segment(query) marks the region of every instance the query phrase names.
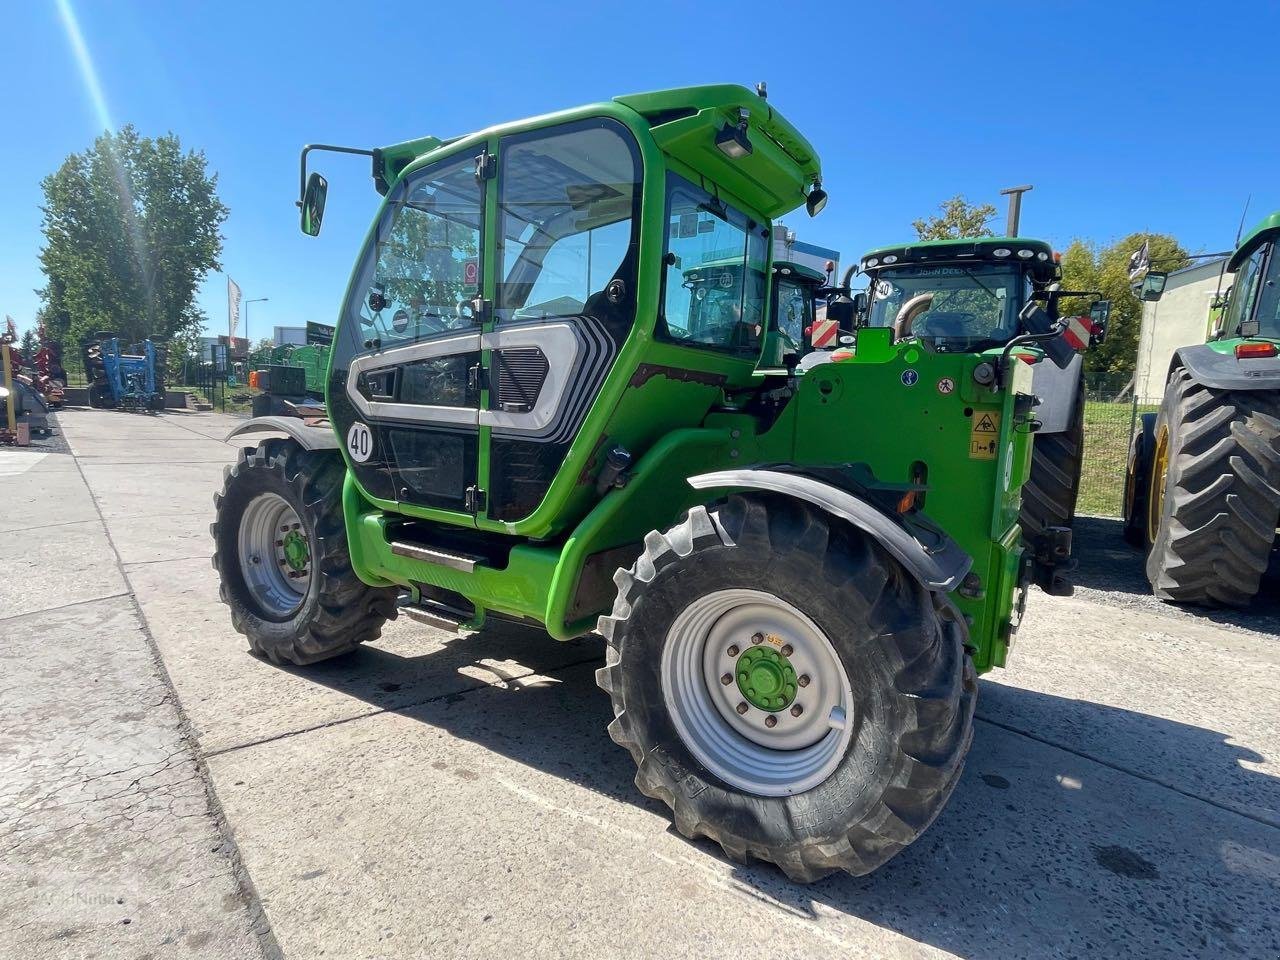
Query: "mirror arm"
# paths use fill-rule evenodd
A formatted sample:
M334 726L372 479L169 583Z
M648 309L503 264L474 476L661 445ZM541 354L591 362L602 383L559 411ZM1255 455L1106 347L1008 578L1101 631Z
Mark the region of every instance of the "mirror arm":
M300 183L299 198L296 202L297 207L301 208L306 189L307 175L308 177L307 162L308 153L314 150L375 157L381 152L377 150L321 144L308 144L302 149L300 159Z

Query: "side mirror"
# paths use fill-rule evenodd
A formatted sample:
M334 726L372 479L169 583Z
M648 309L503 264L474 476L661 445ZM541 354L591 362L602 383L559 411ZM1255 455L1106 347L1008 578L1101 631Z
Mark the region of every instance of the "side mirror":
M312 172L308 178L301 203L301 229L304 234L314 237L320 233L327 196L327 180L317 172Z
M1160 301L1164 291L1168 276L1167 272L1161 271L1148 271L1144 277L1138 289L1138 298L1143 301L1150 302Z
M1044 350L1047 357L1060 369L1066 369L1075 357L1077 352L1071 346L1045 310L1036 301L1028 301L1020 311L1019 318L1024 330L1033 335L1042 336L1056 332L1057 336L1049 336L1037 341L1035 345Z
M853 308L854 314L854 326L866 316L869 307L868 294L864 291L858 291L852 295Z
M1109 300L1099 300L1092 304L1089 315L1093 331L1091 339L1094 346L1104 342L1107 333L1111 304Z

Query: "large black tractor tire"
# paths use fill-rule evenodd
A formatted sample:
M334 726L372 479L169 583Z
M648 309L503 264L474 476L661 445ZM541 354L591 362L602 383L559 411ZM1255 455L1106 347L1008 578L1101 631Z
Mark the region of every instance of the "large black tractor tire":
M1147 561L1147 574L1156 596L1167 601L1206 605L1245 606L1257 592L1273 555L1280 516L1280 393L1272 391L1220 391L1201 386L1185 369L1178 369L1170 379L1155 427L1155 453L1149 504L1153 542Z
M366 586L352 570L345 533L341 497L345 466L337 451L307 451L294 441L271 439L252 449L242 449L237 464L225 469L223 490L215 495L215 519L210 529L216 545L212 563L220 578L220 597L230 608L233 628L247 637L252 650L274 663L310 664L348 652L361 643L377 639L386 620L396 618L398 590ZM282 529L293 526L305 539L305 570L292 568L271 550L272 544L241 547L241 540L253 545L253 531L273 509L293 523L273 524L274 547L283 554ZM296 579L264 579L258 568L274 562L285 575L297 573ZM289 583L303 581L296 598L287 593ZM293 512L283 514L280 500ZM284 586L260 587L265 582Z
M109 386L104 382L98 382L89 384L88 391L89 407L100 409L108 409L117 406Z
M1157 413L1142 414L1131 439L1126 469L1123 503L1123 538L1131 545L1144 551L1149 550L1151 544L1148 534L1148 510L1151 480L1151 471L1155 450L1155 427Z
M1059 433L1035 434L1032 449L1032 464L1029 478L1022 488L1022 504L1019 518L1025 539L1032 540L1047 526L1070 527L1074 521L1079 490L1084 448L1084 388L1082 383L1077 387L1072 416L1067 430Z
M605 664L596 679L612 700L611 738L629 750L638 767L636 787L671 807L677 829L687 838L708 837L738 863L753 858L777 864L794 881L811 882L840 870L859 875L871 872L915 840L939 814L958 780L971 740L977 686L962 619L947 598L928 592L876 543L848 526L787 497L735 496L715 508L695 507L667 533L650 532L639 560L614 576L619 591L611 613L598 624L608 643ZM728 672L716 677L722 652L736 675L748 654L726 646L726 622L743 650L791 652L797 672L803 670L804 644L826 643L829 669L797 676L793 707L715 706L717 691L731 700L746 694ZM798 705L823 720L824 765L815 769L801 762L801 750L767 750L758 789L735 782L733 750L761 751L741 732L747 721L785 733ZM788 616L788 606L814 633L769 632L769 615ZM833 690L845 691L850 709L825 707ZM748 597L751 603L718 615L725 598ZM723 723L729 749L717 748L716 716ZM698 655L700 633L680 625L711 623ZM826 717L847 716L847 727L826 726ZM697 717L710 717L711 727L697 727ZM792 779L803 769L808 783Z

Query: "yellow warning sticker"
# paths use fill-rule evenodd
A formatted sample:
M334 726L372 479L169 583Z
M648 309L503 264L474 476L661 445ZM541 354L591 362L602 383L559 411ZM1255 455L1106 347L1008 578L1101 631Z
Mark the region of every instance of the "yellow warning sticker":
M996 459L996 454L1001 414L997 412L979 412L972 416L969 453L970 459L991 460Z

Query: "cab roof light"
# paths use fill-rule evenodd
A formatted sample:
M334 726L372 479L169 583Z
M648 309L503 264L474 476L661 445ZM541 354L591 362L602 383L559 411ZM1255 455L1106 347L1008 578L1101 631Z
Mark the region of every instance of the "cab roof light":
M1274 342L1259 341L1261 342L1245 342L1237 344L1234 351L1237 359L1269 358L1277 356L1280 350Z
M741 159L753 153L753 146L747 134L749 112L744 108L740 108L738 121L737 125L726 123L716 135L715 144L719 150L731 159Z

